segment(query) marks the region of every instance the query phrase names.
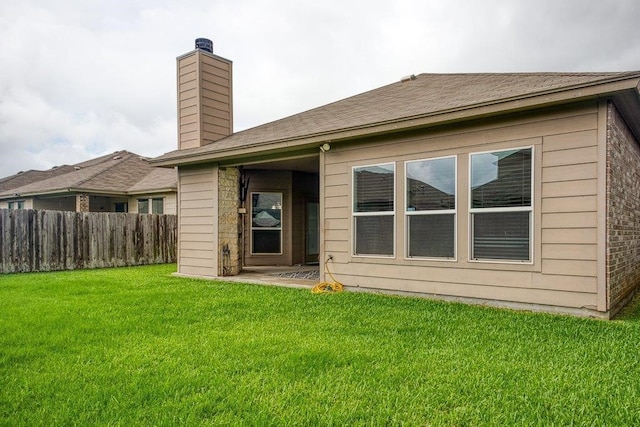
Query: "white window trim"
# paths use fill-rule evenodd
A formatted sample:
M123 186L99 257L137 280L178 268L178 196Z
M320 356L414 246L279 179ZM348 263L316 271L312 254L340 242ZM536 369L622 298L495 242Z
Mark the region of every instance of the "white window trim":
M153 212L153 201L156 200L162 200L163 208L163 213L161 214L155 214L156 215L160 215L164 214L165 208L165 201L166 197L164 196L160 197L147 196L143 197L137 197L136 200L136 209L138 214L142 213L143 214L154 214ZM140 201L146 201L148 206L148 212L140 212L139 208L140 206Z
M250 230L250 255L265 256L279 256L283 254L283 248L284 244L283 240L284 204L284 193L276 191L254 191L249 194L249 200L251 201L250 208L249 222ZM253 233L254 229L253 224L253 194L280 194L281 213L280 227L262 227L256 228L256 230L269 231L278 230L280 237L280 251L271 253L258 252L254 252L253 241Z
M457 262L458 252L458 229L457 225L458 195L458 155L452 155L448 156L444 156L404 161L404 209L405 213L404 236L404 244L405 250L404 257L406 260L421 261L427 260L432 261L453 262ZM407 163L445 159L454 158L454 185L455 193L454 197L455 209L443 210L417 211L408 211L407 208ZM410 241L408 216L419 215L443 215L447 214L454 214L454 258L434 257L427 257L409 256L409 247Z
M7 209L12 210L16 210L25 209L25 200L21 199L22 200L12 200L7 202ZM20 204L22 204L22 207L20 207Z
M535 229L534 225L535 217L534 213L535 211L535 145L505 148L469 153L468 158L468 252L469 263L477 263L510 264L523 265L534 265L534 257ZM472 208L472 156L477 155L506 151L517 151L526 149L531 149L531 182L530 186L531 196L531 206L527 207L510 207L488 208ZM472 217L474 213L499 213L502 212L529 212L529 260L478 259L473 258L473 219Z
M397 173L396 162L386 162L384 163L369 164L353 166L351 174L351 234L351 256L357 258L396 259L396 221L397 199L397 181L396 177ZM393 168L393 211L367 212L355 213L355 189L354 185L355 179L355 169L379 166L386 166L390 164ZM393 246L391 255L373 254L356 254L356 217L366 217L367 216L393 216L392 237Z
M163 211L160 215L164 214L165 210L165 197L151 197L149 200L150 213L155 214L157 214L153 212L153 204L154 200L161 200L162 202L162 211Z

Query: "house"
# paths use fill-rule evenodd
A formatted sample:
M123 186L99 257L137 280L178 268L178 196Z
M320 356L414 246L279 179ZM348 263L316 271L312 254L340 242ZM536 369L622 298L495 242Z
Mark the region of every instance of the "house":
M178 168L179 244L178 275L215 277L239 274L244 266L292 265L316 261L325 264L346 288L425 296L509 307L610 318L638 291L640 280L640 72L448 74L415 74L383 87L237 133L232 132L232 62L214 54L209 40L197 39L196 49L177 58L179 148L152 160L154 165Z
M148 159L127 151L117 152L73 165L58 166L45 171L31 170L0 179L0 208L17 209L30 209L103 212L118 212L176 214L177 173L172 169L163 169L150 166Z

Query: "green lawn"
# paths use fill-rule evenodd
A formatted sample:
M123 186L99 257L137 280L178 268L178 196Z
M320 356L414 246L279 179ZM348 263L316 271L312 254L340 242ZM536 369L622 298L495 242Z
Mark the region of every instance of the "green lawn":
M307 290L193 280L171 277L174 265L0 276L0 425L459 425L640 425L640 308L631 306L623 320L605 321L507 311L417 299L358 293L316 295Z

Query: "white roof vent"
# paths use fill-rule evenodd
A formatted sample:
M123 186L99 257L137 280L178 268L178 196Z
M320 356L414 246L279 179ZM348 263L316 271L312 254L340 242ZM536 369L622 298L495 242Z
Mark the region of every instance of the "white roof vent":
M406 82L414 80L416 80L416 78L415 74L410 74L412 75L405 76L401 78L401 82Z

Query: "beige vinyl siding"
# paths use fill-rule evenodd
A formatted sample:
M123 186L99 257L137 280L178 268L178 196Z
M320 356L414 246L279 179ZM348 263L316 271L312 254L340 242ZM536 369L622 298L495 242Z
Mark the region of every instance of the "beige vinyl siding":
M179 149L183 149L195 147L213 142L231 134L233 130L232 111L232 65L229 60L197 50L191 53L179 58L177 62L178 120Z
M231 119L232 103L231 63L222 61L216 57L204 54L201 54L200 74L201 88L201 92L202 136L204 144L218 140L232 133L232 123Z
M181 149L197 147L199 143L198 94L198 84L197 61L196 55L191 55L179 59L177 63L178 87L177 86L178 112L178 125L179 147Z
M390 138L349 145L335 144L325 156L323 165L324 187L323 213L324 223L324 256L333 255L331 270L341 282L348 286L465 298L566 307L597 309L597 219L596 212L597 176L598 112L596 103L589 103L562 110L519 116L511 120L492 121L453 129L441 129L422 134L418 132L401 138ZM471 153L524 147L534 146L533 241L533 263L469 261L469 218L468 213L469 157ZM441 261L406 259L405 254L404 181L404 161L439 157L458 155L457 241L458 261ZM393 161L396 165L396 255L394 259L380 259L352 256L351 179L350 171L353 166L379 163Z
M178 272L187 275L196 275L217 276L217 245L213 243L217 241L216 207L214 203L217 199L217 168L211 165L199 167L179 167L179 200L178 227L179 231L178 244Z
M164 213L167 214L171 214L173 215L177 214L177 194L175 193L166 193L163 195L164 199Z
M324 229L323 238L324 249L325 253L330 254L337 260L347 260L350 256L350 241L348 238L350 231L349 221L351 205L350 204L350 184L348 184L351 178L349 167L345 165L341 162L337 164L333 163L329 163L325 160L330 156L325 155L324 170L324 182L325 182L323 195L324 199L320 209L323 209L323 225Z

